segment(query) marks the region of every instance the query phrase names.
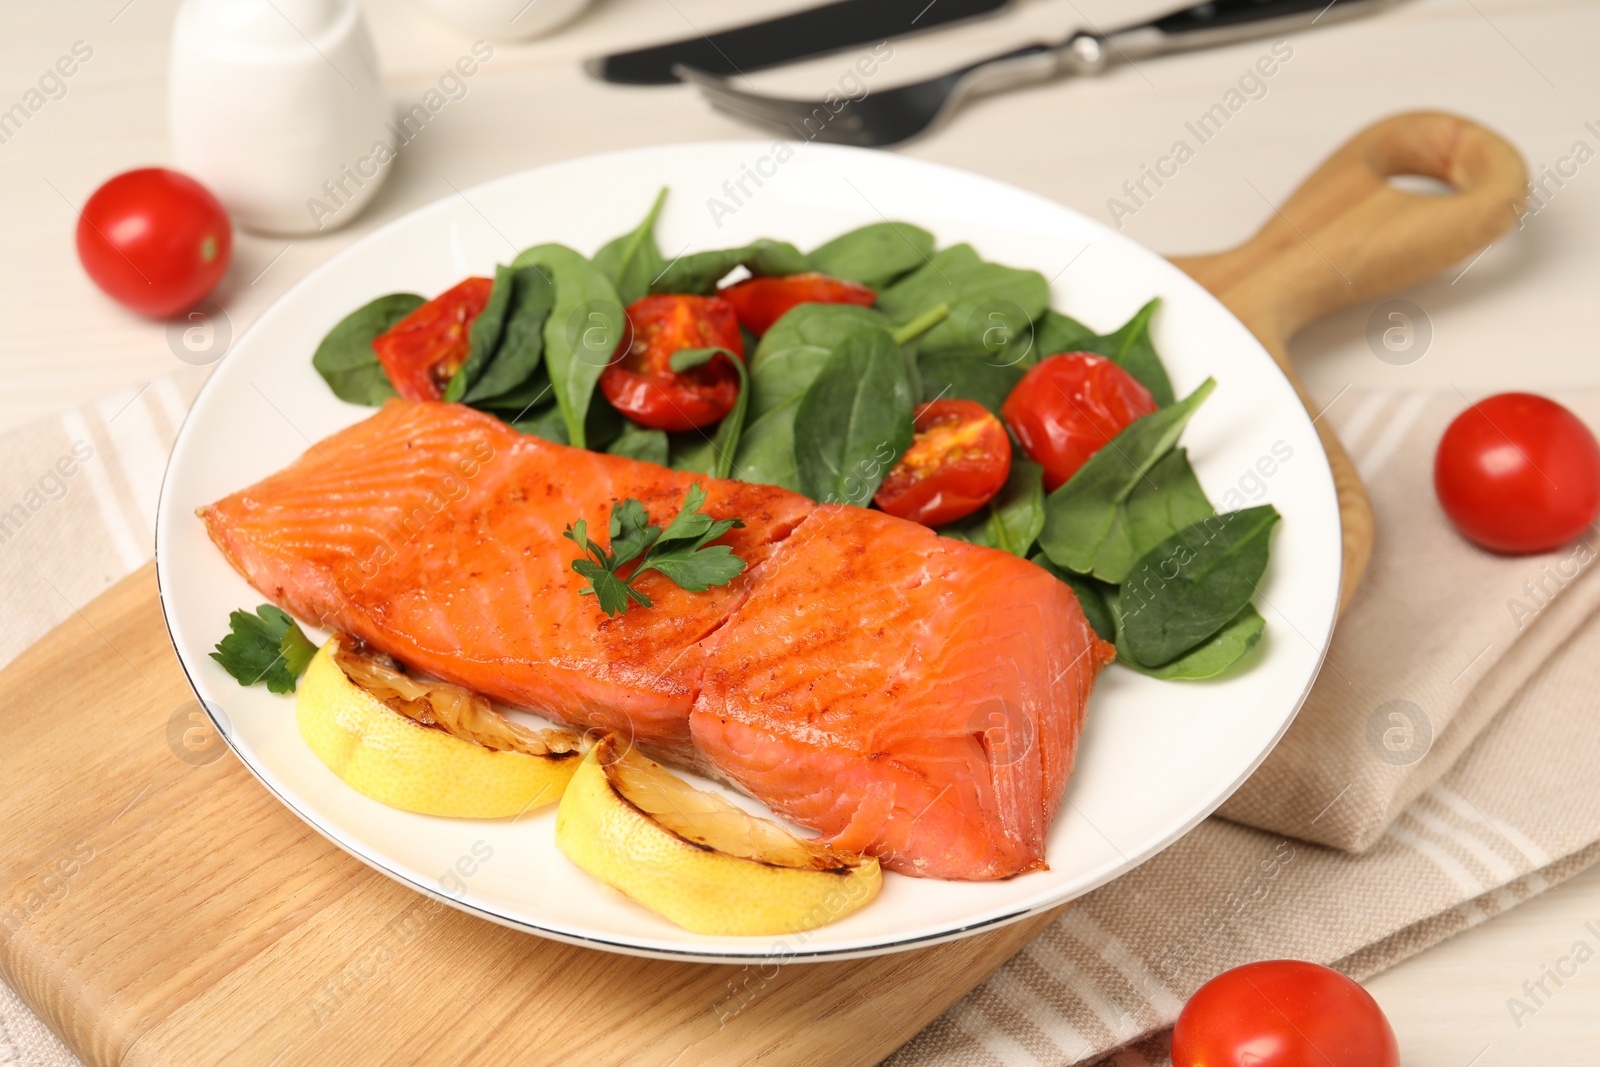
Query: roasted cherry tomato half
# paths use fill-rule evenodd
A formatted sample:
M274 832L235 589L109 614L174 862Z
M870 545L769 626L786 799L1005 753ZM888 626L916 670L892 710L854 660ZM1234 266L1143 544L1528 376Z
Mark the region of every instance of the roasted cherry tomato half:
M610 404L639 426L670 431L697 429L717 422L732 410L739 391L737 371L727 356L719 355L704 364L679 373L670 367L671 356L682 349L722 347L743 358L743 342L733 304L723 298L688 295L652 295L635 302L626 309L629 328L611 363L600 375L599 386Z
M418 308L373 341L372 346L392 385L401 397L412 400L440 400L449 382L465 361L469 353L471 325L487 304L493 285L490 278L471 277Z
M721 295L734 305L740 323L754 334L763 335L780 318L795 306L805 303L851 304L870 307L876 300L876 292L858 284L833 278L819 273L808 273L783 277L759 277L740 282L721 291Z
M1131 423L1157 409L1150 393L1118 364L1097 355L1081 352L1048 356L1029 370L1002 405L1002 416L1029 456L1044 467L1044 485L1050 492L1071 478L1095 453Z
M1011 443L1002 424L989 410L973 400L933 400L916 408L913 442L887 476L873 499L885 513L935 528L964 517L983 506L1004 486L1011 468Z
M1246 965L1221 974L1200 988L1181 1011L1173 1035L1171 1054L1174 1067L1399 1067L1398 1046L1391 1027L1375 1000L1359 985L1338 972L1316 964L1297 961L1270 961Z
M231 257L231 226L222 205L206 188L184 174L161 168L144 168L117 175L98 188L85 205L76 229L76 249L85 271L104 292L132 310L154 317L167 317L187 310L212 290L225 272Z
M1547 552L1576 539L1600 515L1600 446L1587 426L1566 408L1544 397L1523 393L1504 393L1487 398L1464 411L1446 430L1435 457L1435 490L1444 511L1464 536L1491 551L1513 554Z

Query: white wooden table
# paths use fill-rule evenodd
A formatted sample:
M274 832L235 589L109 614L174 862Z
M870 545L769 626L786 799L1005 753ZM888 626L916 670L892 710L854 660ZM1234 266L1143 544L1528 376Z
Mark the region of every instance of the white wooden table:
M1595 0L1412 0L1379 17L1295 36L1293 61L1123 226L1126 233L1169 255L1230 246L1256 227L1318 158L1372 119L1403 109L1447 107L1496 127L1520 145L1538 177L1568 158L1579 140L1600 151L1600 3ZM165 70L174 0L63 0L6 6L0 38L0 110L7 109L54 60L82 40L94 55L19 131L0 145L0 362L0 430L177 369L163 326L138 319L101 297L80 271L72 246L76 209L103 179L133 166L167 162ZM305 241L239 235L233 268L217 295L236 333L307 271L373 227L451 192L522 168L622 146L752 136L704 107L688 90L601 86L579 71L584 56L745 20L758 8L728 0L598 0L594 9L554 39L504 46L403 153L373 206L352 228ZM1394 388L1557 389L1600 384L1592 315L1600 278L1600 159L1547 183L1543 209L1476 261L1405 295L1424 309L1435 332L1429 353L1408 367L1377 360L1365 342L1366 306L1316 324L1295 346L1312 392L1330 399L1348 384ZM1600 962L1583 969L1519 1029L1505 1002L1584 937L1586 921L1600 920L1600 868L1384 974L1369 984L1395 1023L1408 1067L1596 1063L1600 1032ZM1063 82L969 105L944 131L903 151L1001 177L1109 221L1107 200L1180 137L1184 122L1213 105L1267 46L1251 45L1138 64L1095 81ZM1091 23L1102 28L1172 6L1157 0L1021 0L1006 18L899 42L880 84L910 80L963 59ZM371 0L366 4L395 101L414 102L473 42L431 21L413 0ZM773 90L818 91L838 81L839 61L825 59L754 79ZM787 0L759 11L806 5Z

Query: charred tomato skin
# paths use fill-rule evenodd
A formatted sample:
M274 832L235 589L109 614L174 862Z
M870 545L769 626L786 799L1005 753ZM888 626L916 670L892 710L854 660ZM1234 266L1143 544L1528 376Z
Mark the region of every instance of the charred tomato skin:
M973 400L957 399L929 401L916 408L913 442L885 478L873 501L888 514L934 528L970 515L994 497L1005 484L1010 472L1012 448L1004 427L990 411Z

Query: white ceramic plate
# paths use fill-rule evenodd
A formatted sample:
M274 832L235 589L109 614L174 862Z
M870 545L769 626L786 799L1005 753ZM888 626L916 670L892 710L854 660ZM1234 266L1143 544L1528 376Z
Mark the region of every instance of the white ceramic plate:
M246 331L206 385L179 435L159 505L157 560L163 606L174 643L190 680L244 763L292 810L347 851L398 880L488 919L557 939L641 955L698 959L862 957L957 938L1061 903L1109 881L1161 850L1215 809L1261 761L1288 726L1319 669L1334 621L1340 577L1340 524L1330 472L1307 414L1266 352L1218 302L1164 259L1071 210L993 180L887 153L810 145L779 162L770 143L733 142L633 150L542 167L448 197L382 228L308 275ZM510 821L453 821L389 809L350 790L314 757L297 733L291 698L239 687L207 654L226 630L228 612L263 601L210 544L194 510L287 465L313 442L371 413L337 400L311 368L310 355L325 332L348 312L380 294L403 290L433 295L537 242L561 241L587 253L636 224L663 183L673 189L658 230L664 254L734 245L765 234L808 248L844 230L886 217L921 223L946 244L967 240L990 260L1038 269L1052 281L1054 306L1104 332L1118 326L1153 295L1163 299L1154 334L1179 396L1213 375L1220 384L1184 436L1201 480L1222 509L1268 500L1284 515L1259 604L1269 626L1252 668L1214 683L1163 683L1109 668L1094 694L1076 768L1048 841L1049 870L994 883L940 882L887 874L880 899L836 924L791 937L717 938L689 934L591 879L561 856L553 841L553 807Z

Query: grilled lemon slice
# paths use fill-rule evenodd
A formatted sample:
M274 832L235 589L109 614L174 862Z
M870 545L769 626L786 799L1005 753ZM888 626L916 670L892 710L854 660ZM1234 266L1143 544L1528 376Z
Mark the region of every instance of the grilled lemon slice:
M592 748L574 775L557 813L556 840L563 853L588 873L688 930L706 935L775 935L811 929L836 920L864 906L878 894L882 880L878 860L796 837L772 822L752 816L720 796L700 790L608 735Z
M314 656L296 690L296 713L300 733L316 755L346 783L359 792L389 806L423 814L475 818L507 817L559 799L581 761L579 736L560 730L530 731L500 714L486 699L452 684L420 681L402 673L391 660L359 650L350 639L335 634Z

